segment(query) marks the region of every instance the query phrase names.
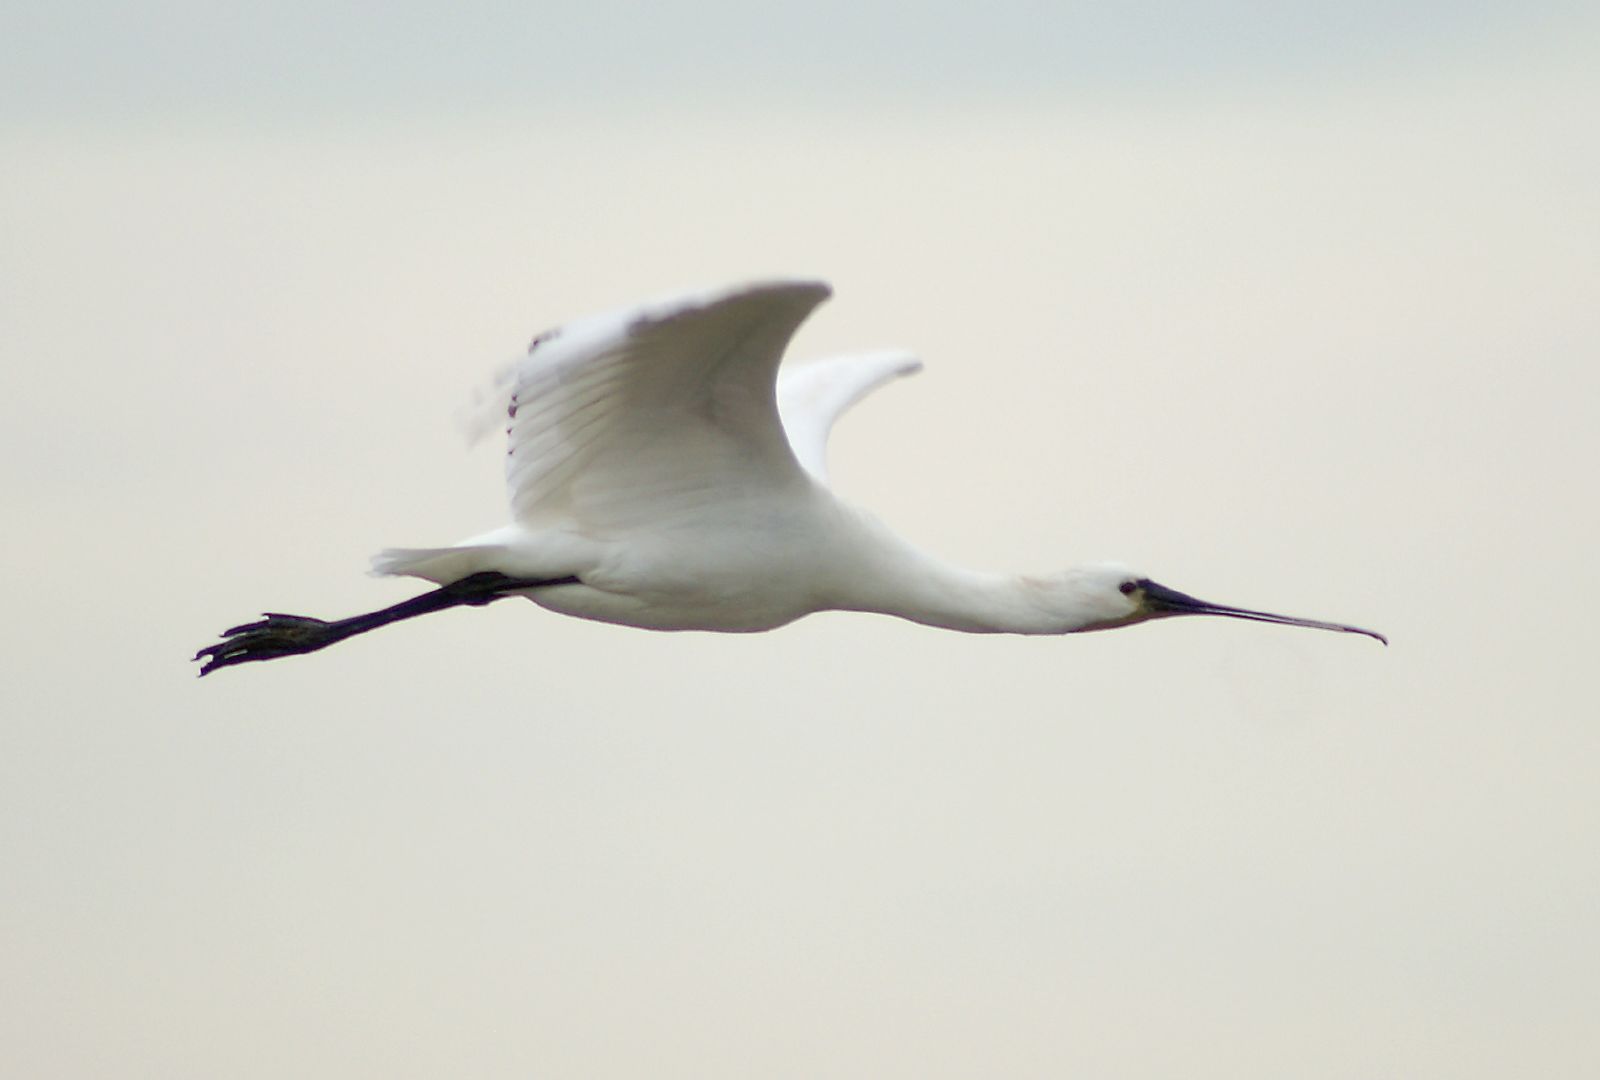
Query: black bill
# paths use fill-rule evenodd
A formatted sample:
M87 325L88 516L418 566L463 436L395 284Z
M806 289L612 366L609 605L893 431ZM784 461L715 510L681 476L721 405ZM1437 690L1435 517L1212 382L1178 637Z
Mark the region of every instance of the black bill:
M1325 621L1299 618L1207 602L1158 584L1148 579L1137 582L1143 593L1149 612L1154 616L1181 615L1210 615L1366 635L1388 645L1388 639L1378 632L1356 626Z

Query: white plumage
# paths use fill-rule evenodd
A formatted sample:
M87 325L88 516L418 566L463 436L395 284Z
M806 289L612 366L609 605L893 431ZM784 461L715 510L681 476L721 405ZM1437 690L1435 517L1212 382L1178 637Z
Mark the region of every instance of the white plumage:
M519 594L564 614L655 629L765 631L822 608L880 611L928 624L973 632L1061 633L1108 628L1175 614L1214 614L1382 636L1359 628L1209 604L1165 588L1117 564L1098 564L1034 576L972 572L951 566L920 551L835 495L827 485L826 441L837 417L872 390L921 366L906 352L878 352L778 370L797 328L831 292L821 281L771 281L685 296L576 321L540 336L474 405L473 422L507 418L510 525L447 547L386 550L373 559L376 573L422 577L442 589L383 611L334 622L280 615L229 631L222 643L201 651L205 669L317 649L380 625L429 611Z

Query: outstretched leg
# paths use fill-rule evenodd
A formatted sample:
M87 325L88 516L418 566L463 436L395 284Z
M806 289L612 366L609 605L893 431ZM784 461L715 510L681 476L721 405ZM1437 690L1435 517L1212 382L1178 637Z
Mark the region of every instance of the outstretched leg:
M312 652L347 638L401 620L458 606L482 606L524 589L579 583L579 579L571 576L549 579L521 579L486 570L381 610L332 621L294 615L266 613L263 620L225 630L222 641L197 652L193 660L203 661L200 676L224 666Z

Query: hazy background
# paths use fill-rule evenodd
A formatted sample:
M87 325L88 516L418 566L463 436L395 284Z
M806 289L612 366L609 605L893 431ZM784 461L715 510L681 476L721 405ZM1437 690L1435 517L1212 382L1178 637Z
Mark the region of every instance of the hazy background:
M1595 705L1600 374L1600 26L1590 5L864 4L856 0L775 11L738 2L645 5L8 4L0 17L0 398L6 557L0 565L0 1071L15 1077L1575 1077L1600 1071L1600 722ZM464 451L450 419L477 381L549 324L673 289L788 271L829 277L839 294L800 335L797 355L904 344L929 366L852 414L834 440L836 485L930 548L977 565L1037 570L1111 556L1203 597L1376 626L1394 643L1200 619L1061 640L960 637L874 616L824 615L764 636L659 635L564 620L513 602L407 624L315 656L195 678L190 653L264 608L336 616L393 603L414 587L362 576L376 547L447 542L502 520L498 445Z

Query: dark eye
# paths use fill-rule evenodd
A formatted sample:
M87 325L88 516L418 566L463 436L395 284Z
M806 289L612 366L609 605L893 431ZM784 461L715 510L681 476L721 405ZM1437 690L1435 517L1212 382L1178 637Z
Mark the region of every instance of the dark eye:
M1119 586L1119 591L1124 595L1131 595L1137 590L1137 583L1131 580L1122 582Z

